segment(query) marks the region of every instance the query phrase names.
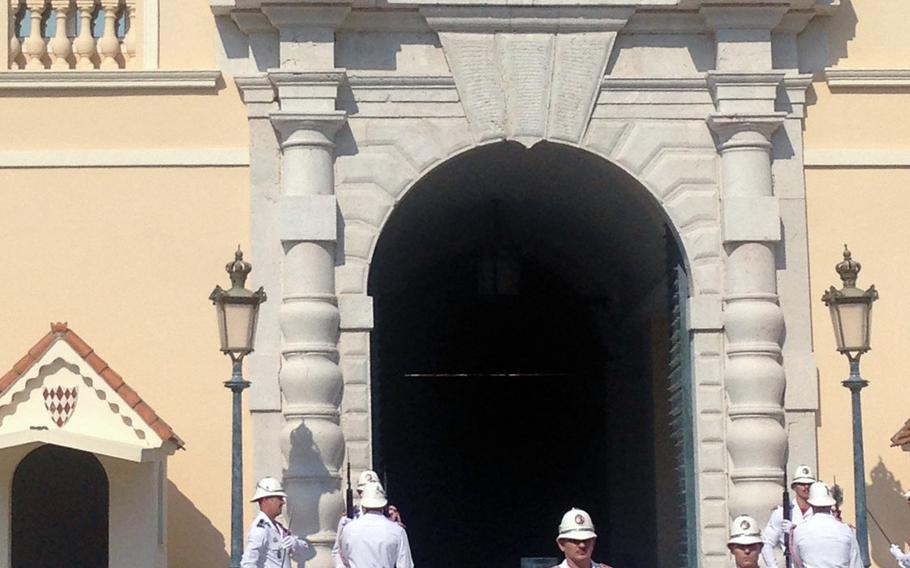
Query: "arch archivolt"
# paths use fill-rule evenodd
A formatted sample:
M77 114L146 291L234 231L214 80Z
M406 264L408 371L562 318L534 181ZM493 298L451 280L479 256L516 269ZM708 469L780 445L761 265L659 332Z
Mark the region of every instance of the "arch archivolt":
M691 272L696 295L721 293L722 270L717 153L707 125L699 121L609 121L593 121L584 141L578 146L621 167L641 183L658 202L682 241ZM467 121L418 119L409 120L353 119L348 122L358 147L356 155L338 156L336 163L336 194L343 221L342 264L337 271L337 291L341 294L366 294L369 263L382 228L395 206L417 182L433 168L459 154L479 146L472 138Z

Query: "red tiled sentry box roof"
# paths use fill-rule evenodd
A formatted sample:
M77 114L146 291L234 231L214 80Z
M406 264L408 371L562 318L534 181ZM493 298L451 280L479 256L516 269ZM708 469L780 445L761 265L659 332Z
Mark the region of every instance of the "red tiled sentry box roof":
M910 445L910 420L907 420L903 427L891 438L892 447L901 446L905 446ZM907 449L906 447L903 449Z
M135 391L127 385L121 376L109 367L107 363L96 354L93 349L68 327L66 322L51 323L51 331L40 340L14 365L12 369L0 378L0 396L4 393L12 384L46 353L55 342L62 339L68 343L78 355L98 373L107 383L146 423L163 441L170 440L180 448L184 447L184 443L167 423L157 415L151 407L141 399Z

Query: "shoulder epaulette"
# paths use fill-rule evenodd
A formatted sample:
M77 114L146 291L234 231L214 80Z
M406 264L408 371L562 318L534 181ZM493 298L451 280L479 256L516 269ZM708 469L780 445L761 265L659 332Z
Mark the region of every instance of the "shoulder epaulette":
M268 528L268 524L265 519L261 519L257 522L256 526L260 528Z

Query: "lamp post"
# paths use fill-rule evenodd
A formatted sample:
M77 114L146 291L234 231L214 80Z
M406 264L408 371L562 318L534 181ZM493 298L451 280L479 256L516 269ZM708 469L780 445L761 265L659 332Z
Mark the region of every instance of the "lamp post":
M242 363L244 356L253 351L254 339L260 304L266 300L266 295L262 287L254 293L243 286L252 267L250 263L243 261L243 254L238 245L234 261L228 263L225 268L230 277L231 289L225 290L217 285L209 297L216 307L221 347L221 351L230 356L232 363L232 377L223 384L233 392L232 443L231 529L231 568L239 568L243 549L242 468L242 412L241 399L242 391L251 384L242 377Z
M880 297L873 284L865 291L856 287L856 280L862 266L853 259L850 251L845 244L842 262L838 263L835 268L842 280L844 286L838 290L832 286L822 295L822 300L830 310L838 351L848 357L850 368L849 377L841 383L851 391L853 427L855 502L857 535L863 566L870 567L869 557L862 426L862 416L860 392L869 383L861 377L859 368L860 356L870 350L871 304Z

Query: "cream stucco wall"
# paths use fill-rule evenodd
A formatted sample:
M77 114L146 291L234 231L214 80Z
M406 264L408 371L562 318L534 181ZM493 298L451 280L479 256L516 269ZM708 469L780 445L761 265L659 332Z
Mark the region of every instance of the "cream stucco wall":
M66 320L186 441L186 448L169 459L169 553L172 566L226 566L225 537L229 530L230 432L230 394L221 384L230 374L230 362L218 352L213 308L207 298L215 284L228 284L224 268L238 242L248 249L248 182L246 168L112 169L0 170L3 257L0 274L8 300L4 317L0 319L0 360L9 367L47 332L49 321Z
M862 360L862 374L871 384L863 393L865 458L869 507L892 539L902 541L910 536L910 512L899 493L910 489L910 455L890 446L889 439L910 415L906 399L908 388L905 350L910 340L906 317L910 310L910 300L904 292L910 285L910 252L904 244L910 240L910 227L907 223L908 204L906 191L910 184L910 170L853 170L810 171L807 179L809 194L810 257L814 335L819 374L821 408L819 426L820 476L827 481L837 480L846 490L845 515L853 519L853 466L850 392L839 384L848 374L847 360L836 352L829 316L819 298L829 285L842 286L833 265L840 260L844 242L848 243L856 259L863 265L858 284L864 288L874 283L882 297L874 306L872 349ZM879 566L893 566L884 538L870 521L871 555Z
M882 295L874 307L872 351L862 358L862 374L871 384L863 391L864 435L868 508L893 540L902 542L910 536L910 511L898 494L910 488L910 455L890 446L889 439L910 415L910 409L905 402L908 385L904 354L910 335L905 322L910 310L910 300L904 292L910 285L910 254L905 244L910 237L907 216L910 209L906 188L910 187L910 133L910 87L831 88L823 79L814 83L814 104L809 108L805 134L807 160L811 163L819 151L837 154L837 165L825 158L806 172L814 345L818 364L821 407L818 432L820 476L827 481L837 480L846 490L845 517L855 519L853 507L852 442L850 392L839 384L848 374L847 360L836 352L829 316L819 297L829 285L842 285L834 269L846 242L863 267L858 284L864 288L874 283ZM901 3L884 5L873 0L843 0L840 11L829 20L829 65L839 69L910 69L910 46L903 39L910 6ZM894 566L885 538L870 519L870 554L874 566ZM887 161L888 167L860 167L871 158Z

